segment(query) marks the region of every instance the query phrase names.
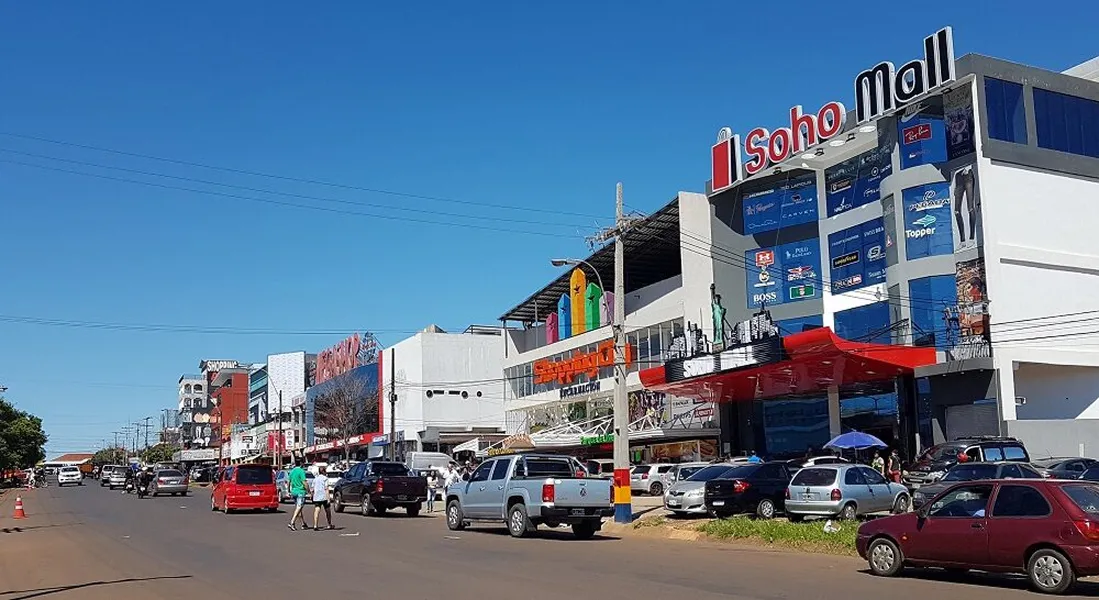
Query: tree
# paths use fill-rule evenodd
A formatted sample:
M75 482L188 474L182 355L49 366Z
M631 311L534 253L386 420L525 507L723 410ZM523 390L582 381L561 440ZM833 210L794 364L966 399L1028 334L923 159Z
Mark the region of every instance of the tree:
M342 440L345 460L349 460L348 437L368 431L376 431L378 427L377 389L352 371L325 382L323 392L316 398L314 409L314 427L325 428L328 438Z
M0 471L11 469L23 469L32 467L45 458L44 446L49 438L42 429L42 420L33 415L17 409L5 399L0 398Z
M160 443L146 449L142 453L141 458L146 464L167 463L172 461L174 453L180 450L179 446L168 443Z
M115 447L113 448L107 448L100 450L94 454L91 460L94 466L117 465L124 464L126 459L125 452L122 448Z

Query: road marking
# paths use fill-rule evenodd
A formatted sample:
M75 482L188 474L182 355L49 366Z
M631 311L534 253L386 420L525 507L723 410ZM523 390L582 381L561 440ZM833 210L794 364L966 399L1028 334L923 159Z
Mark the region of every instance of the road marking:
M359 531L354 533L347 533L339 534L340 537L356 537L360 535Z
M448 535L443 537L445 538L443 539L453 540L457 540L462 539L458 536L452 536Z

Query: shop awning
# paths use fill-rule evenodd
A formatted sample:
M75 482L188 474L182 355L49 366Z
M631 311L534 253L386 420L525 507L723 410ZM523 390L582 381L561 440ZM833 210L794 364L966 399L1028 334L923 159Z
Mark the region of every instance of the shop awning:
M480 447L480 438L477 437L453 447L452 454L455 454L459 452L468 451L476 452Z
M648 389L702 400L723 402L759 399L826 391L830 386L842 387L888 380L896 376L910 374L915 368L936 363L936 349L930 348L857 342L841 339L828 328L817 328L783 337L782 342L784 356L774 361L697 376L668 380L669 369L663 366L642 370L639 374L642 384Z

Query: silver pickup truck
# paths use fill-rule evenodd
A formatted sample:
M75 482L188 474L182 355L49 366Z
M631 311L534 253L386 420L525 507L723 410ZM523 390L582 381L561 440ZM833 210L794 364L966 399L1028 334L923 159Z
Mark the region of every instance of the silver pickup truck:
M542 524L553 527L569 523L576 538L589 539L602 528L602 518L614 515L612 481L605 479L584 477L583 467L574 459L566 456L525 454L492 458L481 464L466 481L457 482L448 488L446 496L447 524L450 530L460 530L473 521L505 523L513 537L523 537Z

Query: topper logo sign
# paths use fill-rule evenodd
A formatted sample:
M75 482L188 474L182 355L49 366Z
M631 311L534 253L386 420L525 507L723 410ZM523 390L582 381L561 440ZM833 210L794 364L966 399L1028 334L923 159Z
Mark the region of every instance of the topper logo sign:
M780 163L813 146L836 136L844 131L846 124L846 109L841 102L828 102L815 113L805 114L801 106L790 108L790 125L773 131L761 127L752 130L745 136L743 151L748 161L741 156L740 137L727 127L720 130L716 144L712 146L712 192L719 192L752 175L760 173L770 165ZM924 39L924 57L907 62L897 69L892 62L885 61L859 74L854 81L857 124L861 124L899 109L956 78L952 28L946 27Z

